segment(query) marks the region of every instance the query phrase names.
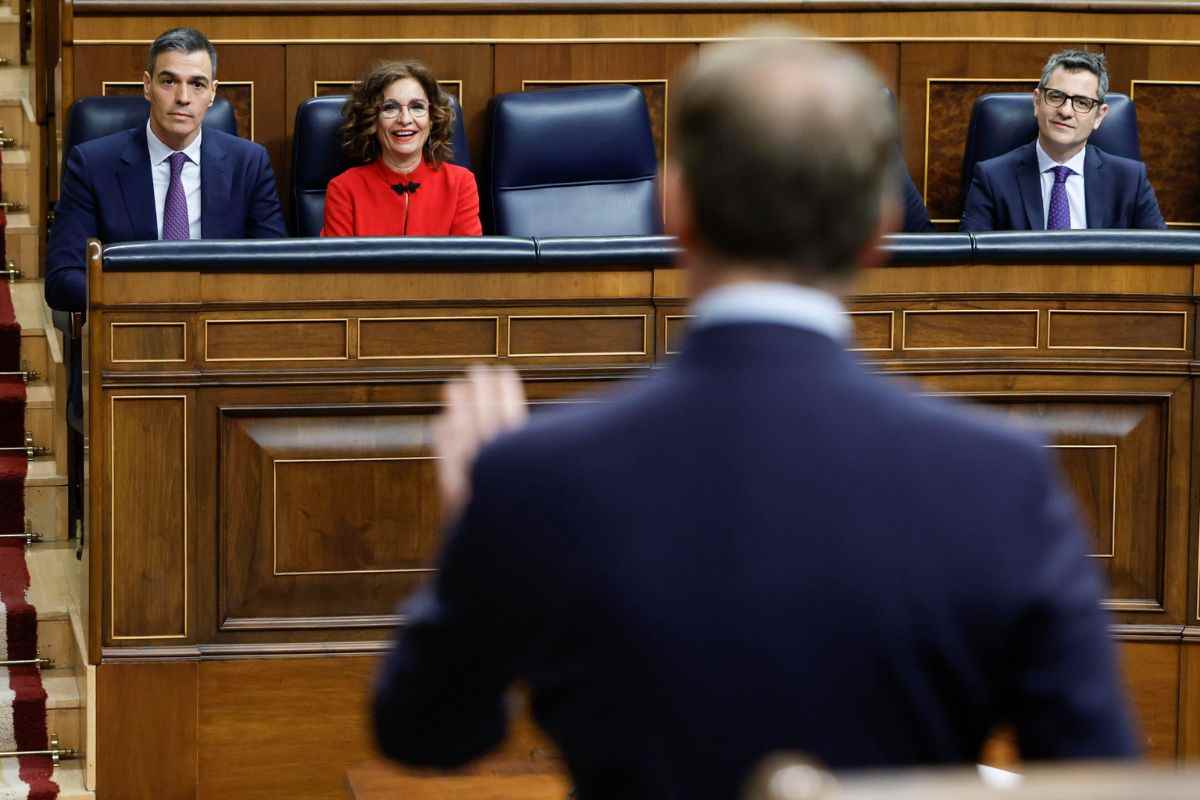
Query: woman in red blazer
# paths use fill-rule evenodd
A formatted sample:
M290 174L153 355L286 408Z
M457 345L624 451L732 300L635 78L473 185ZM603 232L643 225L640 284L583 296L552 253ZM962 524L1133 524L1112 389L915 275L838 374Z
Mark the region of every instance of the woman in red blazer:
M327 186L322 236L481 236L478 193L474 176L469 170L450 163L453 112L447 97L426 67L415 61L381 63L362 80L344 108L343 149L351 160L362 163L335 177Z

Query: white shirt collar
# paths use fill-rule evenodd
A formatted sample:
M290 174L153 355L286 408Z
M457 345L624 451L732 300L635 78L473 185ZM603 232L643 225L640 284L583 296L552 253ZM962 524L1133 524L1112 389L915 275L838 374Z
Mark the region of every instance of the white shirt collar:
M1039 138L1035 142L1035 149L1037 154L1039 173L1044 173L1060 164L1056 161L1043 149ZM1071 169L1074 174L1082 176L1084 172L1084 165L1087 149L1086 144L1078 153L1062 165Z
M167 159L174 151L160 140L154 132L148 120L146 126L149 155L152 166L157 166ZM192 163L199 165L200 161L200 147L203 133L201 128L191 143L182 151Z
M829 292L790 283L762 281L758 282L742 282L712 289L695 300L692 305L693 318L688 325L692 329L713 325L739 323L769 323L787 325L813 331L840 342L848 341L851 334L851 324L839 300Z

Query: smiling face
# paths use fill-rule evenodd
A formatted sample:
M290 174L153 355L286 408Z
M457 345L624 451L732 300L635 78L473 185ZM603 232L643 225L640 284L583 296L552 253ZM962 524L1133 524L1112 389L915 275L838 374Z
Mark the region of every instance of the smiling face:
M399 106L399 114L391 119L384 118L382 110L376 120L376 135L379 141L381 156L389 167L400 172L410 172L420 163L424 147L430 135L431 121L429 98L419 82L412 78L401 78L386 86L380 99L381 108L395 104ZM412 104L423 103L427 112L423 115L413 115Z
M207 51L202 50L186 53L168 49L156 57L154 75L144 72L144 95L151 105L150 123L155 135L165 144L175 150L183 150L195 139L205 114L214 101L216 85L213 75L212 65Z
M1092 132L1098 129L1108 109L1108 105L1100 104L1087 113L1076 112L1069 99L1056 108L1044 99L1044 92L1054 90L1070 95L1098 99L1099 81L1096 75L1086 70L1069 70L1060 66L1053 72L1044 89L1034 91L1034 113L1039 127L1039 140L1044 150L1058 162L1065 162L1082 150Z

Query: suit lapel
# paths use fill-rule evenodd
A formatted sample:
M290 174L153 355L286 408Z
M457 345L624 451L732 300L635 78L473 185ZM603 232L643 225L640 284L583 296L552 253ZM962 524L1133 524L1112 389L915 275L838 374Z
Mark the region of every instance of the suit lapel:
M204 131L201 143L201 239L229 238L228 234L221 228L219 222L226 216L221 213L222 205L228 202L231 195L231 179L225 162L226 151L218 137L212 131Z
M1108 228L1113 226L1113 221L1108 214L1111 210L1101 199L1111 196L1105 185L1104 160L1100 151L1092 145L1087 145L1084 168L1085 192L1085 208L1087 219L1087 228Z
M117 178L129 218L130 241L150 241L158 239L156 215L150 162L145 126L134 130L121 156L117 169Z
M1045 230L1045 224L1041 184L1036 152L1034 143L1027 144L1017 165L1017 178L1028 223L1030 230Z

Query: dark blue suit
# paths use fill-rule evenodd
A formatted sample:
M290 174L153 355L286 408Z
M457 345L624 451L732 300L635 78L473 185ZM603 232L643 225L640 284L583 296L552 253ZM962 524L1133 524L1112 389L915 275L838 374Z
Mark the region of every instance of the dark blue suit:
M1045 230L1045 224L1041 185L1035 143L1031 142L1005 154L976 164L964 204L960 230L969 232L1015 230ZM1162 229L1166 227L1143 162L1110 154L1088 144L1084 168L1085 205L1088 229Z
M505 731L504 689L516 680L531 686L534 716L564 752L582 798L733 798L756 761L779 748L805 752L836 768L972 762L995 725L1014 724L1024 758L1122 757L1136 751L1100 603L1102 588L1067 500L1041 443L870 375L830 338L775 324L725 324L692 332L677 362L615 400L548 414L485 449L474 468L472 500L446 545L435 581L407 606L408 620L380 675L373 709L378 743L387 755L414 764L453 766L495 747Z
M85 142L73 148L66 162L49 245L45 291L49 306L74 311L87 310L85 251L86 239L94 237L104 243L156 240L158 236L146 127L142 126ZM205 129L201 141L201 230L204 239L273 238L287 236L269 156L261 145L215 130Z
M903 233L910 233L933 232L934 228L922 197L907 169L902 166L902 187L904 207Z

